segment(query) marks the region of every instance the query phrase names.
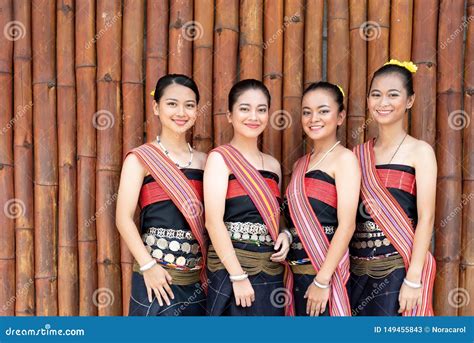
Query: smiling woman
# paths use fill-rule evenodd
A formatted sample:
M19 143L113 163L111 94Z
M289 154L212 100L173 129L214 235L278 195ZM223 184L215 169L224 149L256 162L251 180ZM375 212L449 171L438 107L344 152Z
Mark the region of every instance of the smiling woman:
M362 169L361 202L357 219L356 231L351 243L351 300L353 312L359 315L433 315L432 300L433 285L435 274L435 261L429 250L434 221L437 166L434 152L430 145L408 135L403 126L403 119L406 111L412 107L415 99L413 88L412 73L416 72L416 66L410 62L401 62L392 60L376 71L370 85L367 101L369 111L378 126L379 136L354 148ZM375 291L380 285L383 278L384 293L374 297Z
M199 98L199 92L193 80L183 75L170 74L163 77L158 81L154 94L154 114L160 117L162 126L161 135L157 137L156 142L145 144L129 152L123 166L117 202L116 223L119 231L135 259L129 315L156 316L191 315L205 315L205 292L206 282L204 265L207 245L204 229L204 219L202 200L202 179L206 155L193 150L186 140L186 133L195 123ZM141 210L141 227L139 231L134 222L134 213L138 202ZM199 286L197 295L195 285Z
M208 256L209 293L207 306L210 315L279 315L292 314L291 288L292 280L285 259L290 243L289 231L280 232L279 226L280 208L279 210L281 170L280 164L272 157L261 152L258 148L258 139L268 123L268 109L270 105L270 94L262 82L250 79L238 82L233 86L229 94L229 110L227 118L234 128L234 135L230 143L214 149L209 155L204 174L204 195L206 211L206 225L211 241Z

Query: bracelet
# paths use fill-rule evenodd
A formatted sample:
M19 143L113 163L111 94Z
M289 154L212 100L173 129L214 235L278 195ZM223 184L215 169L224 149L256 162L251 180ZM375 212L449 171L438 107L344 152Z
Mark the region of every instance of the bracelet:
M235 276L229 275L229 277L231 282L240 281L242 281L248 278L248 276L247 272L244 271L244 273L239 275L233 275Z
M330 284L325 285L320 283L315 279L317 278L314 278L313 282L315 286L317 286L319 288L324 289L328 289L330 286Z
M420 289L422 287L422 283L415 283L410 281L405 278L404 277L403 283L409 287L412 288L416 289Z
M290 246L293 241L293 237L291 233L288 229L283 229L282 232L283 232L288 236L289 240L289 241Z
M154 259L144 265L140 267L140 271L142 272L146 271L150 269L157 264L156 260Z

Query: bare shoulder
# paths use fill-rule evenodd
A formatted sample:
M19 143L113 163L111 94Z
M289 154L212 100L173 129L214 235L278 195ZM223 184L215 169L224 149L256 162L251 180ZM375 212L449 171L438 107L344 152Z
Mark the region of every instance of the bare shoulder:
M197 163L198 168L200 169L204 169L208 155L205 153L200 151L194 150L193 155L194 153L194 157Z
M131 153L129 154L128 154L123 163L122 170L126 170L136 174L144 177L144 176L148 175L148 173L139 159L135 154Z
M435 152L432 146L428 143L422 140L420 140L410 136L410 141L411 157L413 161L415 168L435 167L436 163L436 157Z
M263 154L264 158L264 165L265 169L273 172L279 175L281 174L281 165L279 161L275 158L272 156L268 154Z
M337 164L341 166L354 165L358 164L358 160L354 152L351 150L342 146L341 146L337 149L336 150Z

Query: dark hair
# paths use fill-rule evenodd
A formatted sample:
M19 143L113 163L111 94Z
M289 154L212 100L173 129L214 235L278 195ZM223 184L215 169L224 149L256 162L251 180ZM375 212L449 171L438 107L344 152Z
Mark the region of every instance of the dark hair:
M234 105L241 94L248 90L253 89L259 90L263 92L263 93L267 99L268 103L268 107L270 107L271 101L271 96L269 91L265 85L261 81L253 79L244 79L234 84L229 93L228 98L228 108L231 113Z
M344 110L344 96L342 92L338 86L332 83L323 81L312 83L304 90L303 94L303 98L307 93L320 89L325 90L329 92L331 94L338 105L338 111L341 112Z
M369 95L372 87L373 81L376 77L383 76L391 74L395 74L399 75L402 79L403 84L408 96L412 96L414 94L412 73L404 67L392 64L387 64L378 69L374 74L371 80L368 95Z
M154 100L158 103L161 98L166 88L173 84L178 84L189 88L195 93L196 97L196 103L200 103L199 102L200 97L198 88L194 80L185 75L179 74L167 74L159 79L157 82L154 93Z

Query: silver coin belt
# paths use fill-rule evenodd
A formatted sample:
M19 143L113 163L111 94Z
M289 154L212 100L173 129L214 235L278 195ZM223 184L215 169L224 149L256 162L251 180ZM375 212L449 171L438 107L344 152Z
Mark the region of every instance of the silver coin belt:
M274 245L272 238L267 229L266 225L258 223L242 222L224 222L225 225L232 240L239 241L244 241L259 244Z
M326 235L334 234L335 230L335 227L333 226L323 226L324 231ZM300 242L295 242L291 244L291 248L295 250L300 250L304 249L304 247L302 243ZM296 238L298 237L298 234L296 229L294 228L290 228L290 231L293 237Z
M200 264L202 259L196 255L200 252L200 247L199 245L190 231L170 229L166 228L148 228L146 233L142 235L142 239L148 252L150 253L152 257L170 264L174 264L180 267L184 267L193 268ZM173 239L183 239L189 241L179 242Z
M386 238L384 232L379 228L377 224L371 221L366 221L363 223L357 223L356 231L354 234L354 238L359 239L370 239L368 240L355 241L351 242L351 246L357 249L361 249L378 247L385 246L390 246L391 244L390 239ZM378 238L374 240L370 240L373 238Z

